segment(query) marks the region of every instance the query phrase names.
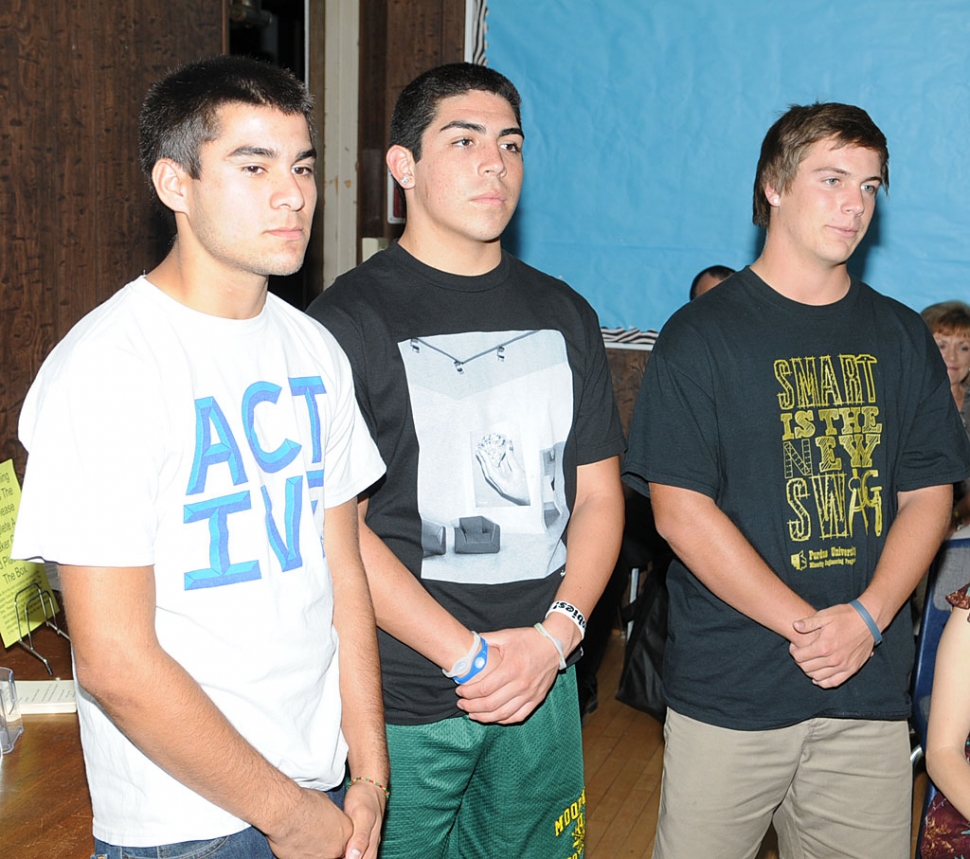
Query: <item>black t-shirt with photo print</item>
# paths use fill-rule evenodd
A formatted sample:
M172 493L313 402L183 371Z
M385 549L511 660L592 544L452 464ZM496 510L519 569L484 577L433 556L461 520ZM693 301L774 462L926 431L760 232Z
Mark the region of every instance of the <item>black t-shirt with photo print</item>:
M576 494L576 467L621 454L624 444L598 319L586 301L566 285L505 254L496 270L477 277L454 276L426 266L395 244L337 280L307 311L330 329L350 357L359 405L388 468L386 478L370 492L367 523L438 602L470 629L481 631L530 626L543 619L559 587L566 555L565 531ZM379 633L386 717L390 724L420 724L458 716L454 683L434 664L384 632Z

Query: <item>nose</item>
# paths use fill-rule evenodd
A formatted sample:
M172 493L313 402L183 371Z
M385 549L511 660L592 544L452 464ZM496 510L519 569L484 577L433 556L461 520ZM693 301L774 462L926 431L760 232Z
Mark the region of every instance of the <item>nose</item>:
M849 188L846 193L843 203L843 209L852 214L862 214L866 208L866 202L864 194L861 188Z
M294 211L298 211L304 208L307 202L307 195L302 183L302 177L290 171L286 171L277 182L273 192L272 205L276 208L288 208Z
M487 175L493 175L499 177L505 176L507 169L504 156L505 152L498 143L497 141L491 141L483 147L482 152L481 171Z

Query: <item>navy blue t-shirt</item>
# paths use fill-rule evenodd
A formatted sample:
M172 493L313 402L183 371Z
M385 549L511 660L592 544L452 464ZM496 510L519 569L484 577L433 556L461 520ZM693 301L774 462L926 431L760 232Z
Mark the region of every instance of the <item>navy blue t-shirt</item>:
M646 493L648 481L683 488L711 496L774 572L817 610L858 598L870 581L897 510L897 493L961 480L970 469L970 449L953 402L945 369L930 331L917 314L854 279L846 296L835 304L812 306L788 300L746 268L674 315L662 332L646 369L631 428L629 449L623 465L624 481ZM707 723L734 729L766 729L788 725L816 716L904 720L909 713L908 679L914 653L910 611L902 610L884 632L884 642L857 674L835 689L817 688L789 656L788 641L725 604L676 559L669 572L669 636L663 665L667 703L679 713Z

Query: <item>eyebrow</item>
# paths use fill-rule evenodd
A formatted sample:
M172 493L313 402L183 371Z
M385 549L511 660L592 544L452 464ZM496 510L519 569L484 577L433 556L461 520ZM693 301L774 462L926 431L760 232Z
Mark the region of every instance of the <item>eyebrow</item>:
M439 133L454 128L472 131L482 134L486 134L486 128L482 124L459 120L453 120L440 128ZM499 132L498 137L504 137L512 135L516 135L524 138L524 133L521 128L516 126L503 129Z
M228 158L260 157L270 159L278 158L279 154L276 150L257 146L241 146L228 154ZM312 158L316 158L316 151L314 146L298 154L296 161L306 160Z
M850 171L832 166L823 166L812 171L816 174L823 173L835 173L842 176L849 176L851 175ZM870 183L873 182L878 182L881 184L883 178L879 175L873 175L861 181Z

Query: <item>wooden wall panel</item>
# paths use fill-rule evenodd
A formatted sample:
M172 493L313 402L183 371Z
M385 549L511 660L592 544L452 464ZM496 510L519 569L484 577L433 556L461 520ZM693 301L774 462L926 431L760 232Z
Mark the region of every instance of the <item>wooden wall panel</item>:
M624 433L628 436L633 413L642 378L651 353L645 350L618 349L607 346L606 350L611 373L615 398Z
M436 65L464 60L465 0L361 0L361 74L359 144L360 182L358 239L365 237L392 237L400 234L400 229L386 223L386 170L384 163L390 120L396 98L407 84L419 74Z
M19 405L34 373L55 335L56 275L55 259L45 252L55 233L51 216L56 203L50 178L53 147L50 131L54 124L53 105L53 46L48 36L53 24L52 5L28 0L11 0L0 12L0 172L0 376L0 459L19 458L19 446L14 442Z
M387 65L388 104L386 117L389 122L394 103L401 90L415 77L423 71L444 63L461 61L464 57L464 0L389 0L388 9Z
M54 11L53 49L57 62L51 64L52 93L58 95L50 100L53 155L50 187L51 205L45 217L49 237L48 252L56 267L56 275L52 281L53 337L43 339L42 347L45 354L98 299L98 270L96 264L98 198L95 181L99 151L95 135L87 132L95 127L98 105L83 84L95 80L95 0L76 3L56 3L51 6ZM24 284L33 290L34 284L29 280Z
M45 356L79 318L159 258L166 241L152 212L137 160L137 116L148 84L173 65L223 51L227 41L225 0L5 0L0 6L0 275L0 460L13 458L21 476L26 455L16 439L17 418L27 389Z

